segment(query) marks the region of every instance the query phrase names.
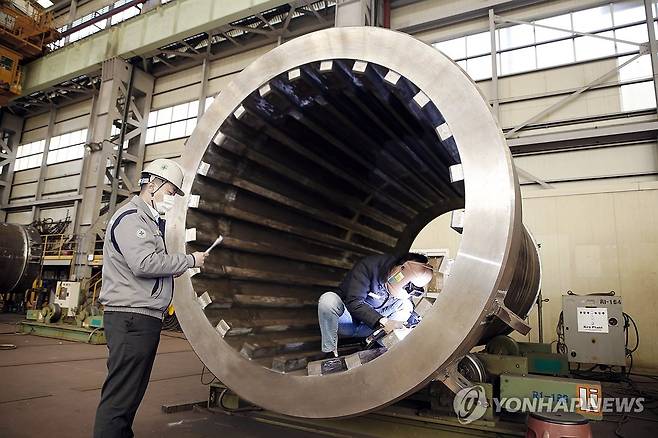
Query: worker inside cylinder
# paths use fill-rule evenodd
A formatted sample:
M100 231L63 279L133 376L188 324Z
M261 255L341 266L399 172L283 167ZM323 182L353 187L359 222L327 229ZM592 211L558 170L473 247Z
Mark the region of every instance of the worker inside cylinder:
M395 338L402 339L406 333L420 322L421 317L414 309L414 302L425 293L424 287L428 285L433 277L434 268L430 265L427 257L417 253L407 253L398 257L388 254L368 256L359 261L346 275L336 290L326 292L319 297L318 312L319 324L322 337L322 350L327 359L339 357L338 342L339 338L365 338L366 349L379 348L380 354Z

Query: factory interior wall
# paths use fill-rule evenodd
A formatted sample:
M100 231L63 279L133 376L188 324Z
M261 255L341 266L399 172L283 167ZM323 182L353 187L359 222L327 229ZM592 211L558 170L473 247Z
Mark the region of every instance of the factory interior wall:
M514 157L515 164L539 179L547 182L554 188L546 189L521 177L524 222L541 245L543 276L543 296L551 301L544 304L544 340L550 342L556 339L555 329L561 309L561 296L569 290L579 294L614 291L624 297L624 310L632 316L639 326L641 341L639 350L634 355L635 365L658 369L658 340L645 335L656 330L658 305L652 298L658 282L658 148L654 142L597 147L585 150L553 152ZM499 123L502 128L512 128L615 67L628 58L612 57L498 77ZM581 96L542 119L541 125L520 131L518 137L623 124L655 119L655 113L629 110L619 83L626 83L651 74L650 57L643 56L606 79L601 88L586 90ZM473 0L438 2L419 2L396 9L392 17L392 26L399 29L412 28L424 20L429 22L478 6ZM560 0L532 5L509 12L497 12L500 16L527 21L551 17L577 10L610 4L599 0ZM456 256L461 236L449 227L450 214L434 219L418 236L412 249L448 249L451 258ZM428 44L488 31L489 18L483 17L418 31L414 35ZM491 79L475 82L486 99L494 97ZM529 320L533 329L525 340L538 341L536 308L531 311Z
M515 162L525 170L553 185L554 189L544 189L522 179L524 221L542 245L545 297L550 299L544 309L545 340L555 340L555 326L561 306L559 297L569 289L579 294L613 290L625 297L625 310L635 318L642 334L658 328L654 316L658 307L650 297L658 283L656 272L657 261L658 198L657 185L658 161L655 142L578 151L562 152L516 157ZM498 82L501 127L509 128L547 107L565 94L578 88L617 65L619 59L612 57L501 77ZM615 75L605 83L610 87L586 91L577 99L545 118L543 127L520 131L520 136L655 119L655 115L627 113L622 108L620 87L614 84L625 78ZM156 78L152 108L156 110L197 99L201 89L201 66L196 66L185 70ZM249 63L273 47L269 45L210 63L206 96L215 96ZM392 27L401 29L445 13L444 8L463 7L480 2L469 0L444 2L425 1L392 10ZM47 166L43 197L71 194L77 191L82 159ZM447 227L447 218L443 217L436 220L420 233L414 245L416 249L449 248L452 258L457 252L459 236ZM57 108L53 136L87 127L90 122L91 100ZM522 8L510 16L521 19L535 19L606 3L592 0L560 0ZM485 17L415 33L415 37L430 43L488 30L488 21ZM33 198L39 172L38 168L15 172L10 203L24 202ZM161 157L177 157L183 152L186 137L147 145L146 162ZM26 118L21 144L45 138L49 119L48 113ZM643 336L636 360L637 365L658 368L658 341ZM7 222L29 223L32 218L31 210L10 212ZM64 217L68 206L38 211L40 217ZM490 79L475 82L486 98L492 96ZM529 320L536 328L536 313L534 309ZM529 339L537 340L537 330L532 330ZM625 118L603 117L611 114L620 114ZM638 62L648 62L647 55Z
M503 127L509 127L521 122L528 115L546 108L560 97L542 96L547 92L579 87L611 67L616 59L594 61L580 64L500 78L500 99L508 99L500 107L500 122ZM570 117L586 117L620 112L620 91L618 86L606 89L586 92L579 98L547 117L544 122L562 122ZM190 96L198 96L200 86L200 68L196 67L156 79L153 101L153 110L167 107L190 101ZM272 47L268 46L211 63L208 85L208 96L217 95L242 68ZM77 190L82 159L76 161L47 166L47 176L44 182L44 197L71 194ZM88 127L92 100L82 102L58 109L53 136ZM33 199L39 168L15 172L10 202L22 202ZM146 163L157 158L176 158L183 152L186 137L147 145L145 159ZM21 144L46 138L48 113L26 119ZM592 122L531 130L532 134L591 126ZM7 219L13 222L31 222L23 212L12 212ZM485 96L489 93L490 81L479 81L477 85ZM596 122L596 127L616 122L608 120ZM647 116L639 115L625 119L645 120ZM533 169L523 167L535 175Z
M82 159L77 159L51 164L46 164L41 198L46 199L72 195L78 192L82 167ZM92 99L86 100L57 108L53 122L52 136L57 136L89 127ZM35 199L36 190L40 174L40 167L15 171L10 196L10 204L24 203ZM21 136L20 145L46 139L47 137L50 113L45 113L26 118ZM38 210L37 219L49 218L58 219L66 217L67 213L72 214L73 204L54 208L43 208ZM9 212L7 216L7 222L26 224L32 222L32 210L22 211L18 210Z
M199 96L200 92L201 70L199 65L191 68L157 78L155 82L152 109L155 110L194 100L193 96ZM235 75L255 59L273 48L272 44L263 47L218 60L210 63L206 96L215 96L229 83ZM78 189L82 167L82 160L73 160L62 163L47 165L42 198L75 194ZM89 127L92 104L92 99L57 108L53 130L53 136ZM15 172L10 197L10 204L23 203L34 199L40 168L33 168ZM186 137L146 145L145 164L157 158L178 158L183 151ZM50 113L43 113L25 119L20 145L45 139L47 135ZM7 222L26 224L32 222L32 211L14 210L7 215ZM72 204L55 208L39 210L38 218L50 217L55 218L66 217L66 212L72 210Z
M500 77L498 83L498 98L500 102L500 125L504 128L512 127L526 119L530 115L547 107L563 96L554 94L578 88L618 64L615 57ZM554 131L619 123L615 118L584 123L581 118L623 113L620 101L620 87L613 87L586 91L577 99L541 120L546 126L519 132L521 136ZM152 106L152 111L197 99L201 89L201 66L191 68L156 78ZM210 62L206 96L215 96L245 67L259 56L272 49L274 45L266 46ZM451 12L445 9L469 6L459 2L446 2L440 5L430 0L392 10L392 27L401 28L427 20L434 15L439 16ZM48 165L42 198L71 194L77 190L81 160L63 165ZM58 108L53 136L88 126L91 100ZM488 29L487 19L475 19L441 27L432 31L414 32L415 36L429 43ZM584 4L576 4L570 0L562 0L523 8L512 16L523 19L551 15L579 7L592 6L603 2L589 0ZM38 177L39 169L30 169L15 173L10 203L19 203L32 200ZM145 164L157 158L176 158L184 151L185 137L146 145ZM26 119L21 143L44 139L46 135L49 115L45 113ZM491 80L482 80L475 82L486 99L491 96ZM26 212L12 211L7 220L17 222L29 222ZM626 115L623 121L644 120L647 115ZM616 75L606 83L613 84L621 79ZM581 119L577 124L567 122L573 118ZM649 57L644 57L639 62L647 62Z
M658 281L658 180L655 175L555 183L552 190L528 185L522 186L522 205L524 222L539 244L542 269L542 295L550 301L544 303L543 314L544 343L556 341L556 327L561 309L561 297L570 290L577 294L587 294L613 291L623 297L624 311L632 316L638 325L641 341L639 349L634 355L634 364L640 367L658 369L658 338L646 335L658 331L658 302L653 299ZM454 258L459 250L460 235L450 228L450 215L446 214L433 221L421 231L411 248L415 250L448 248L450 258ZM538 342L536 305L530 312L529 321L532 329L527 337L514 334L517 339ZM656 146L653 143L654 156L653 165L657 167Z

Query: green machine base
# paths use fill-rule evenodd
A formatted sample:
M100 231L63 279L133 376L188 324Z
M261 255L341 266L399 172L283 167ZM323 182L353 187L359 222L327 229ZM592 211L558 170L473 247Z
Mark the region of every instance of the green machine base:
M602 420L602 414L600 402L602 398L602 390L600 382L596 381L533 375L523 376L511 375L500 375L500 398L504 409L508 411L518 411L522 412L544 410L555 411L559 410L578 413L591 420ZM542 401L546 406L542 409L537 408ZM512 410L512 402L516 403ZM574 404L577 401L581 403Z
M493 374L501 374L505 373L516 374L537 374L553 376L570 376L568 357L564 354L552 353L551 344L524 342L518 342L505 334L493 338L486 344L486 349L478 354L483 354L480 358L485 364L487 368L493 367Z
M207 407L211 410L218 410L234 415L245 415L257 421L303 431L316 436L327 436L400 437L431 438L439 436L444 437L525 437L526 426L524 422L511 422L495 418L478 420L468 424L461 424L454 415L442 415L433 409L421 410L408 405L409 397L395 404L367 414L355 417L335 419L318 419L291 417L254 407L224 386L221 382L214 382L209 385L209 396Z
M20 324L20 332L26 334L64 340L94 344L106 344L104 332L102 328L92 328L78 327L72 324L60 323L45 323L33 321L22 321Z

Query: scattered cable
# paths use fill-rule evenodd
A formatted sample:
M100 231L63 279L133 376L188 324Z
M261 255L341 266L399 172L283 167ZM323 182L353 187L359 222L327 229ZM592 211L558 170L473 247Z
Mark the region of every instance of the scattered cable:
M55 220L51 218L46 218L33 221L30 225L34 227L39 231L40 235L44 235L65 234L65 233L71 222L71 217L69 216L69 212L67 209L67 216L63 219Z
M557 353L567 355L568 351L565 341L564 324L564 317L563 312L560 312L558 323L556 328L557 340L556 349Z
M621 430L624 424L628 422L630 419L627 415L623 415L619 421L618 420L617 426L614 432L617 437L623 438L625 437L621 432Z
M633 318L628 314L624 312L623 314L625 321L624 327L626 332L626 338L625 336L626 342L627 354L631 354L638 349L640 343L640 339L638 327ZM633 324L635 335L635 345L632 349L628 349L628 342L629 338L628 333L629 322Z
M87 340L87 343L91 343L92 338L94 334L98 331L104 329L100 327L96 327L98 328L94 328L90 333Z

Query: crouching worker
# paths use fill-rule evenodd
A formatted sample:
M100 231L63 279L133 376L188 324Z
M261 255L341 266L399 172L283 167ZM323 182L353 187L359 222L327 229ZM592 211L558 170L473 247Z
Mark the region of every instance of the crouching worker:
M433 269L428 263L428 259L420 254L408 253L400 257L389 255L378 255L366 257L357 263L347 274L337 290L325 293L319 298L318 311L319 322L322 338L322 351L328 355L337 357L338 337L366 337L381 327L387 334L401 327L412 316L413 307L408 290L413 287L422 288L432 280Z
M108 374L102 387L100 403L97 410L94 428L94 437L133 437L132 425L137 410L145 393L159 342L163 316L172 299L173 293L173 277L181 274L189 268L204 266L205 254L201 252L190 254L168 254L165 242L165 222L162 216L172 207L174 195L182 195L183 171L176 162L166 159L157 159L145 168L140 181L141 193L115 212L108 223L103 250L102 287L99 300L104 306L104 328L109 354L107 362Z

